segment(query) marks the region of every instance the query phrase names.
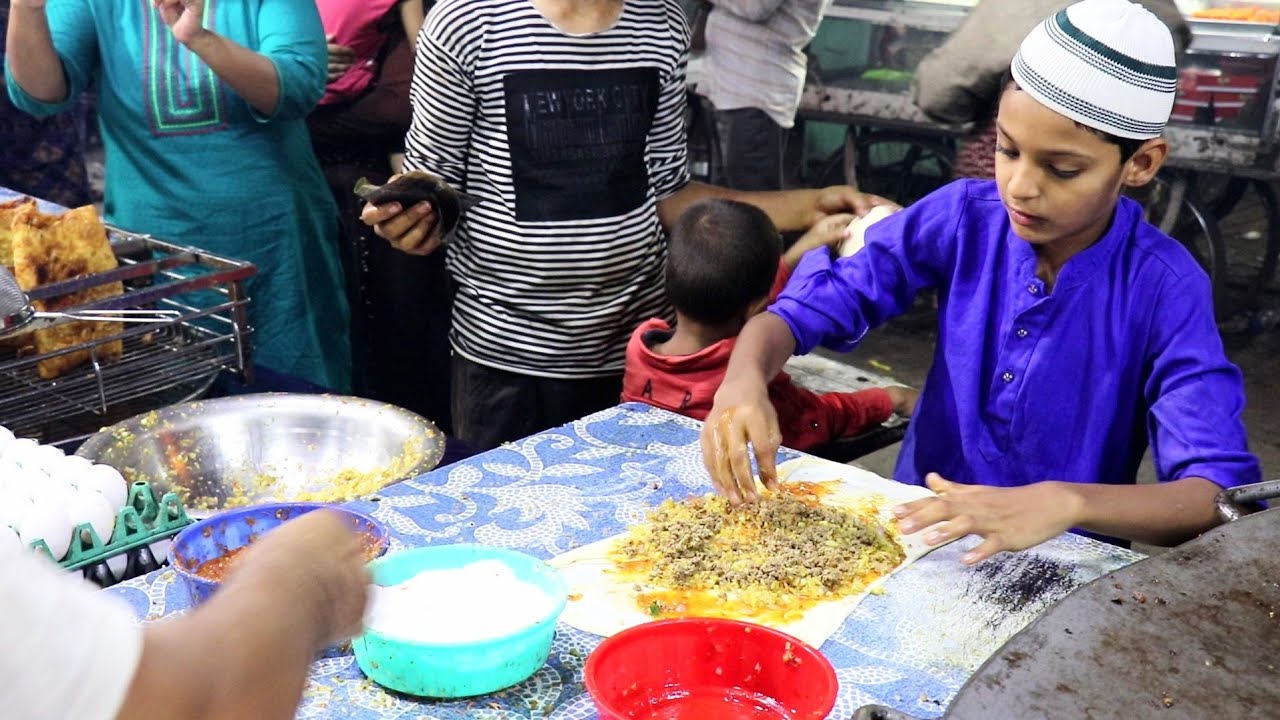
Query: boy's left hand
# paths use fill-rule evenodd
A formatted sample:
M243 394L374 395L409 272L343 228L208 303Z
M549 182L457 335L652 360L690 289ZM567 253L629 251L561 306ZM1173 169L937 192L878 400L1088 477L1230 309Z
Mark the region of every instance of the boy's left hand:
M898 210L903 209L897 203L879 196L861 192L847 185L825 187L819 191L816 198L813 216L809 226L815 225L828 215L851 213L857 216L865 215L872 207L883 205Z
M803 255L816 248L822 247L837 248L848 236L848 226L857 216L846 213L840 213L827 216L819 221L803 235L784 253L783 260L789 269L794 269Z
M899 520L899 530L906 534L928 529L924 537L925 543L932 546L972 534L982 537L984 542L963 556L962 563L973 565L999 552L1022 550L1056 537L1077 524L1079 497L1071 492L1068 483L1042 482L1015 488L1007 488L960 484L946 480L936 473L926 475L926 485L940 496L918 500L894 508L894 514Z

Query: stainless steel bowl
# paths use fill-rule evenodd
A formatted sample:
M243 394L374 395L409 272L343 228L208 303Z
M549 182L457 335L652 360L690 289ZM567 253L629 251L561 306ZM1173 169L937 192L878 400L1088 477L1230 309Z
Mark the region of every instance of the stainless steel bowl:
M181 494L190 515L200 518L220 509L264 502L312 501L339 502L375 492L387 485L425 473L437 466L444 452L444 436L433 423L404 409L370 400L344 396L292 394L256 394L185 403L135 417L102 430L83 444L76 454L116 468L130 481L148 481L159 494L172 489Z

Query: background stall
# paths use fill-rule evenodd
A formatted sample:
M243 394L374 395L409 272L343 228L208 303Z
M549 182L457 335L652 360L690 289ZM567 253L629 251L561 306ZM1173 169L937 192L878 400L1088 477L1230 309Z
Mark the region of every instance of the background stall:
M1273 182L1280 177L1280 117L1277 113L1280 2L1179 2L1192 32L1192 41L1181 68L1179 97L1166 135L1173 149L1168 163L1157 182L1134 195L1146 205L1149 219L1189 248L1213 278L1219 317L1256 332L1276 324L1274 281L1280 252L1280 222ZM963 22L977 0L835 0L809 48L809 75L792 141L792 183L811 186L843 182L908 203L950 180L957 147L971 127L941 124L923 113L912 99L912 83L917 64ZM706 130L696 109L692 118L695 172L714 158L705 143ZM690 75L696 86L699 71L695 60Z

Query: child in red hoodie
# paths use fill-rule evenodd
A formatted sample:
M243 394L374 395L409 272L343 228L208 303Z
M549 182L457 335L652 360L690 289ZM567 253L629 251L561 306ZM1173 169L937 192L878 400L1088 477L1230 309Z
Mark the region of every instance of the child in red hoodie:
M753 205L729 200L706 200L688 208L672 229L665 273L668 299L676 311L677 321L674 329L661 319L647 320L633 334L627 348L622 400L643 402L700 420L705 419L724 375L737 336L749 318L764 310L786 284L792 270L806 252L820 248L823 253L843 240L852 216L831 216L820 222L784 254L780 235L767 215ZM786 373L781 373L769 384L769 395L778 414L784 445L799 450L808 450L860 433L895 414L910 416L919 392L907 387L874 388L850 393L815 393L795 385Z

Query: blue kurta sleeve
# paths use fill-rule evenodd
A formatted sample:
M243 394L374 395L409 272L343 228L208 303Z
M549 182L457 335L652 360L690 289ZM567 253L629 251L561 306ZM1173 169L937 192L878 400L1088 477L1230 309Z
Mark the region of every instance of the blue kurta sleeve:
M853 256L832 260L830 254L822 249L805 254L785 290L769 310L788 323L796 339L798 355L808 353L820 344L843 352L855 348L867 331L908 310L918 290L943 285L953 267L957 229L963 214L967 183L953 183L905 209L878 222L867 231L865 247Z
M1198 271L1178 278L1172 274L1160 289L1151 323L1149 361L1151 369L1143 392L1149 407L1146 424L1158 477L1162 482L1200 476L1226 488L1261 481L1260 461L1248 450L1242 415L1245 403L1242 374L1226 357L1212 311L1212 296L1208 277Z
M31 96L17 84L10 73L8 56L5 59L5 79L9 97L15 106L27 113L40 117L56 114L70 108L90 83L98 68L98 46L93 11L88 0L48 0L46 14L54 47L60 58L69 93L62 101L53 103L43 102Z
M259 29L258 50L275 65L279 87L279 99L274 113L268 116L253 110L253 116L261 122L276 120L296 120L306 117L314 108L324 94L327 77L328 57L324 31L316 4L311 0L262 0L258 14Z

